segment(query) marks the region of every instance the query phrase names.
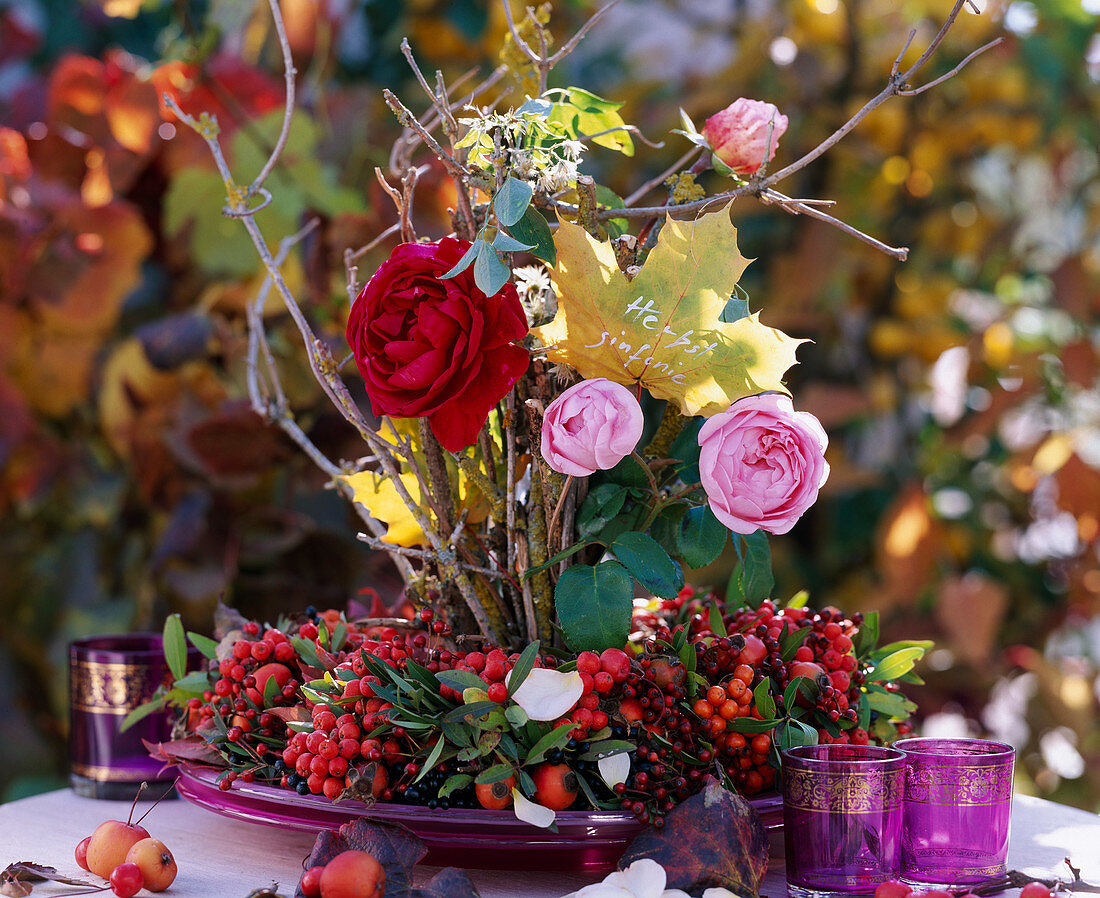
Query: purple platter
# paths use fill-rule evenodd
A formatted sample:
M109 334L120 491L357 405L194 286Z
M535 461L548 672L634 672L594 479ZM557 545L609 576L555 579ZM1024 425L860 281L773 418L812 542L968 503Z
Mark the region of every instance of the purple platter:
M596 873L612 870L630 841L645 828L633 816L609 811L569 811L557 813L557 834L520 822L511 812L461 809L431 810L425 807L383 803L368 806L360 802L333 803L322 796L301 796L292 791L238 780L229 791L221 792L216 783L218 771L181 764L177 788L181 796L199 806L234 819L310 832L332 829L362 816L403 825L423 839L429 849L425 864L485 869L524 870L536 869ZM782 827L782 799L777 793L750 800L769 830Z

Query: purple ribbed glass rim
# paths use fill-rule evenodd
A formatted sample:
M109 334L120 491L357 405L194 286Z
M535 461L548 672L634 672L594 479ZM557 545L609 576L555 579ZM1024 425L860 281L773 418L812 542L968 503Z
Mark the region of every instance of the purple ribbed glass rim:
M831 765L839 771L849 764L880 764L905 761L905 754L897 748L846 744L816 744L787 749L782 753L784 760L791 759L799 766L809 769L817 768L828 769L826 765Z

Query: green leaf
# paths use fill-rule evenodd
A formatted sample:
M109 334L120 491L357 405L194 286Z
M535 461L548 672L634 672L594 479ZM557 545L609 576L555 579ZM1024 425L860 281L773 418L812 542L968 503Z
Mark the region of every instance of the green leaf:
M783 661L791 661L797 651L802 645L809 631L802 628L793 628L781 636L780 641L780 648L781 656Z
M631 574L648 590L657 596L674 599L684 583L682 568L660 546L650 535L635 531L628 531L621 534L612 542L610 549Z
M527 678L534 666L540 646L540 641L536 640L525 648L516 662L508 678L508 692L511 697Z
M471 245L457 263L447 272L440 276L440 280L452 278L463 271L471 265L478 256L482 247L486 245L485 241L480 238L474 240Z
M579 759L583 761L597 761L603 758L622 753L634 751L637 747L635 743L622 740L614 740L609 739L601 741L589 743L589 750L580 755Z
M731 578L727 592L727 600L742 601L755 609L769 596L774 585L774 578L771 567L771 553L765 532L759 529L753 533L734 540L735 546L740 546L740 539L744 540L746 548L743 555L738 551L741 558Z
M932 648L934 644L932 640L900 640L888 644L874 651L870 656L871 661L879 661L888 655L902 649L917 648L924 652Z
M707 504L688 509L681 522L678 542L684 562L689 568L702 568L716 560L726 545L728 530L715 516Z
M498 703L490 701L477 701L467 704L460 705L444 715L443 720L450 722L459 722L465 720L475 720L501 707Z
M628 494L628 488L615 483L605 483L591 490L586 497L579 510L576 522L578 535L583 538L597 537L600 532L621 510Z
M474 279L477 286L487 297L491 297L501 290L511 276L511 269L503 261L498 253L489 243L482 241L481 245L474 263Z
M712 633L719 637L726 637L728 633L719 607L717 602L712 602L709 607L708 614L709 625Z
M763 718L769 719L774 717L776 709L775 702L770 693L770 689L772 684L770 677L765 677L758 685L754 691L754 700L755 706Z
M521 581L526 580L533 576L558 564L582 549L595 542L590 539L580 540L557 554L547 561L539 565L527 569L521 577Z
M534 245L525 244L520 242L503 231L499 231L492 242L492 246L500 252L515 252L526 251L532 249Z
M595 565L574 565L566 570L555 587L555 605L559 622L570 647L577 651L592 650L598 652L610 647L623 647L629 635L633 602L633 589L630 575L620 563L608 561Z
M347 627L345 621L338 621L334 629L330 649L334 653L339 652L343 647L346 641L347 635Z
M439 682L461 693L464 689L471 688L483 689L486 684L480 677L470 671L447 670L438 672L434 675Z
M565 127L572 137L591 140L591 142L620 152L627 156L633 156L634 148L629 133L623 130L614 130L607 134L602 133L610 129L621 128L625 123L617 111L623 104L606 100L588 91L573 86L562 91L562 100L554 103L547 117L547 122L555 122Z
M168 616L165 621L163 632L163 648L166 661L172 674L175 679L181 679L186 675L187 651L186 640L180 614L176 613Z
M463 788L469 785L473 782L473 776L459 773L449 776L440 788L438 795L440 799L445 798L454 792Z
M216 659L216 651L219 643L215 640L198 633L187 631L187 637L192 645L202 653L207 659L212 660Z
M529 718L523 708L517 705L511 705L505 709L505 717L511 727L517 730L521 728L528 722Z
M867 730L870 724L870 719L871 709L868 700L867 693L862 693L860 698L857 725L862 729Z
M211 686L208 675L205 670L200 670L191 672L173 684L172 693L189 693L200 694Z
M561 748L568 742L572 728L567 725L562 725L550 731L541 737L530 749L524 761L525 766L533 764L542 760L546 754L556 748Z
M264 684L263 695L263 702L265 707L270 707L274 706L276 700L281 694L281 690L275 677L270 675Z
M693 483L699 481L698 463L701 449L698 440L698 434L704 422L702 418L691 418L670 445L670 456L679 459L682 463L678 471L681 478L687 483Z
M903 720L909 717L917 708L916 704L910 701L903 694L871 689L866 696L868 709L884 714L893 720Z
M317 654L317 646L312 639L307 639L300 636L291 636L289 644L294 646L294 650L298 652L298 657L305 661L310 667L325 667L321 664L321 660Z
M523 243L532 247L530 251L534 256L551 265L555 265L557 255L552 232L544 216L534 206L529 206L520 220L509 227L509 232L512 237Z
M735 717L730 722L730 727L734 731L742 733L759 733L766 732L774 728L781 722L777 719L759 720L749 717Z
M478 784L487 784L505 780L514 775L515 770L512 764L497 764L480 773L474 781Z
M506 227L514 225L522 218L526 211L533 195L533 189L529 182L508 176L494 198L493 209L498 221Z
M874 611L865 614L863 623L859 627L854 641L854 645L857 657L861 658L875 649L879 636L879 611Z
M788 719L777 729L776 741L780 750L786 750L795 747L818 744L818 732L813 727L798 720Z
M157 712L163 709L169 699L169 693L166 693L153 698L130 711L123 720L119 728L119 732L124 732L136 723L152 714Z
M795 706L796 694L800 693L805 699L812 699L816 694L819 687L811 678L800 676L790 680L784 692L783 697L784 711L789 714Z
M413 782L419 782L435 765L439 760L445 747L446 743L445 739L439 738L436 742Z
M663 508L651 524L648 532L671 557L682 557L682 552L679 541L680 530L683 519L689 507L686 502L677 502Z
M903 648L888 655L878 662L866 677L869 682L890 681L908 672L923 655L925 651L924 647L915 646L908 648Z
M801 590L792 596L784 606L786 608L796 609L806 607L809 599L809 592L806 590ZM873 613L877 616L877 611Z

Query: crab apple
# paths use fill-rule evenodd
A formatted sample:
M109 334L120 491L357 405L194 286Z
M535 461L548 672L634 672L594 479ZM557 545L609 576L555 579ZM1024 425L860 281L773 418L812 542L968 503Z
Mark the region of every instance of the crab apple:
M911 887L904 883L893 880L886 880L878 885L874 894L874 898L906 898L913 891Z
M739 661L741 662L756 667L764 660L768 653L763 641L755 635L750 634L745 636L745 646L740 650Z
M324 870L324 866L314 866L305 871L300 879L299 888L305 898L320 898L321 894L320 887L320 880Z
M553 811L565 810L573 804L579 790L579 786L576 774L569 765L543 762L532 773L532 779L535 785L534 801Z
M1032 881L1027 884L1021 889L1020 898L1051 898L1052 893L1050 888L1040 882Z
M86 854L87 870L107 880L115 868L124 862L128 851L138 841L149 838L149 833L139 825L132 825L115 820L109 820L100 824L89 838Z
M252 675L255 679L255 687L244 690L247 697L259 707L263 707L264 703L263 697L266 685L269 679L273 678L280 690L284 687L291 678L291 670L283 664L276 662L270 662L258 668Z
M130 898L143 888L144 883L141 870L135 863L125 862L116 866L109 875L110 888L118 898Z
M624 682L630 675L630 656L621 649L613 648L607 648L600 653L600 664L601 670L611 675L615 683Z
M87 854L88 846L91 837L89 836L80 841L76 847L75 852L75 859L77 863L82 869L90 871L87 860Z
M491 783L479 783L475 785L475 794L478 801L483 808L491 810L500 810L509 807L513 803L512 789L515 785L515 776L510 776L506 779Z
M385 891L385 873L383 867L373 855L363 851L349 850L338 855L325 866L320 878L320 898L381 898Z
M163 891L171 885L177 875L177 865L171 852L159 839L147 838L134 843L126 854L126 862L136 864L141 871L145 888L155 892Z

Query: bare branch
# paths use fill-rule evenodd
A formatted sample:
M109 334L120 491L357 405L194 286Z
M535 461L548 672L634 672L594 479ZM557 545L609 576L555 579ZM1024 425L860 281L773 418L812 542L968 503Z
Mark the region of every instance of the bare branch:
M287 143L295 104L296 86L295 81L296 71L294 67L290 46L278 0L268 0L283 58L286 93L283 122L279 136L269 158L249 188L248 193L252 194L259 191L279 159Z
M761 194L760 199L766 204L775 204L792 214L803 214L827 223L881 251L886 254L903 261L907 258L908 249L904 247L892 247L840 220L821 211L813 206L787 197L776 191L770 189Z
M547 61L551 67L557 64L566 56L573 51L590 29L609 11L620 1L612 0L594 14L552 57Z
M911 45L917 34L917 29L913 28L910 32L908 37L896 58L891 70L891 80L897 77L899 72L902 60L905 54Z
M527 44L519 34L514 21L509 0L502 0L502 4L510 33L515 44L528 59L530 61L537 66L541 66L543 62L542 58Z
M625 124L617 126L592 134L578 134L578 139L583 141L590 140L612 133L621 131L625 131L632 134L649 147L656 149L660 149L664 147L664 142L654 142L650 140L634 125Z
M662 173L648 181L637 189L624 200L625 206L629 207L646 195L649 191L662 184L671 176L681 170L684 166L695 158L703 149L698 146L694 146Z
M898 96L916 96L929 89L934 87L956 75L970 62L979 55L1004 42L1004 37L998 37L970 53L956 66L948 72L917 88L911 89L902 89L897 91Z

